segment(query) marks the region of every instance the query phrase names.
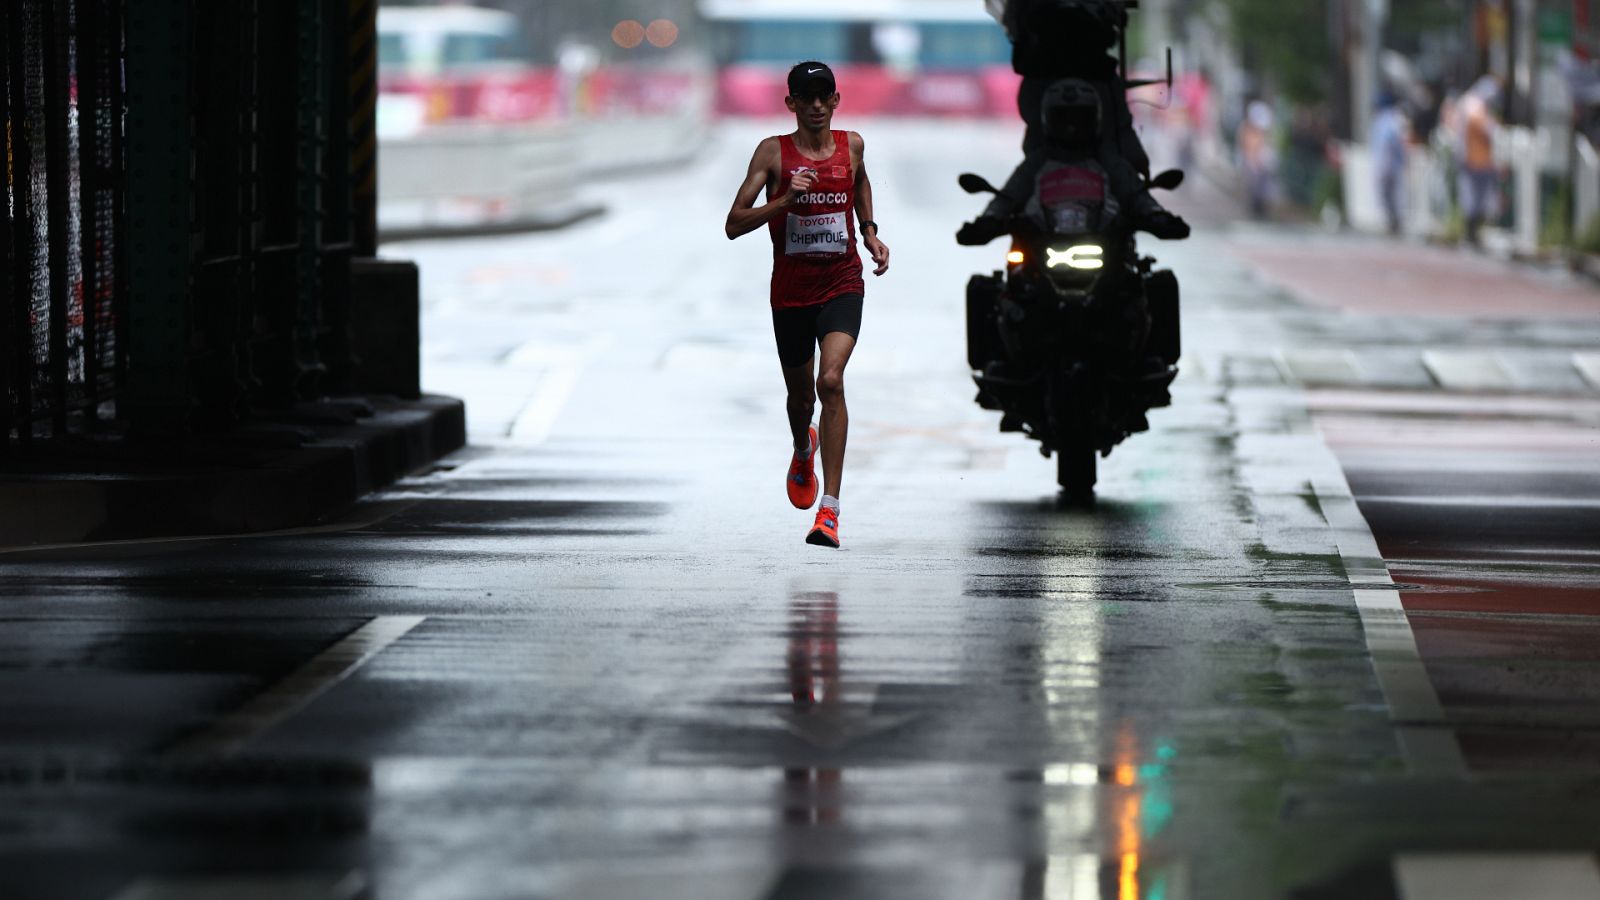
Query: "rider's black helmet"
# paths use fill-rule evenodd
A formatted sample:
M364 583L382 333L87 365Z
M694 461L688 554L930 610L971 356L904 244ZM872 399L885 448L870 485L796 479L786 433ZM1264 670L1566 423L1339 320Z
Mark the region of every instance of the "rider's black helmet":
M1061 147L1090 147L1098 143L1101 133L1102 111L1099 93L1087 82L1076 79L1064 79L1054 83L1046 90L1041 103L1042 123L1049 141Z

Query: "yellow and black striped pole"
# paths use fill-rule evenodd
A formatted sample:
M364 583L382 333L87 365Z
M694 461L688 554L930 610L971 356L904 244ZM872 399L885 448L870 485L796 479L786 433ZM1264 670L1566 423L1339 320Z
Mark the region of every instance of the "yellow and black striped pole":
M354 198L354 256L374 258L377 248L377 204L378 172L376 118L378 90L377 79L377 0L349 0L350 28L350 49L349 112L350 118L351 176Z

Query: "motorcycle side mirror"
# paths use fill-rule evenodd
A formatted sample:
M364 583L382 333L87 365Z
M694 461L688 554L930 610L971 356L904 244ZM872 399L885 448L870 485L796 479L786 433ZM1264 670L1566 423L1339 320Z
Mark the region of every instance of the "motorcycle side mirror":
M962 189L969 194L989 193L998 194L999 190L982 177L972 173L964 173L959 176L958 181Z
M1151 181L1152 188L1170 191L1175 190L1185 182L1185 174L1182 170L1170 169L1157 174Z

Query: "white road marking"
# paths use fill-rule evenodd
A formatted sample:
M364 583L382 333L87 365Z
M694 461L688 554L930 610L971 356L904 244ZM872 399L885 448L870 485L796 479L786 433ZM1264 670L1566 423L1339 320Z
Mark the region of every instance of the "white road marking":
M1518 508L1531 507L1545 509L1583 509L1600 508L1600 498L1553 497L1532 495L1488 496L1405 496L1373 495L1365 498L1370 501L1400 505L1414 505L1479 508Z
M1572 355L1573 364L1588 382L1597 389L1600 389L1600 353L1581 353Z
M950 879L949 888L944 896L957 900L1014 900L1021 894L1026 881L1024 864L1020 862L994 861L976 863Z
M557 419L566 406L589 359L610 343L609 335L599 335L579 347L557 346L541 341L533 341L523 345L509 355L505 362L508 377L515 378L517 371L536 368L542 371L539 389L510 425L506 435L517 443L531 445L543 443L548 437Z
M1472 391L1477 390L1511 390L1515 385L1511 375L1495 353L1482 351L1447 351L1429 350L1422 354L1423 365L1438 384L1448 390Z
M227 756L236 753L251 741L301 710L425 620L425 616L380 616L373 619L234 711L220 718L202 732L180 742L167 751L168 758L188 759Z
M1465 777L1467 770L1464 758L1418 652L1416 642L1397 590L1363 588L1353 591L1377 678L1386 700L1405 757L1414 773L1443 777ZM1312 484L1324 516L1331 528L1350 581L1358 585L1394 585L1388 567L1342 473L1335 466L1332 472L1325 470Z
M725 867L712 864L694 869L677 867L663 868L644 865L634 867L614 863L603 870L585 871L572 877L561 896L623 900L763 900L770 895L781 879L782 869L776 864L757 864L736 868Z
M1600 871L1592 854L1493 853L1477 854L1426 853L1398 855L1394 860L1393 866L1400 897L1404 900L1561 900L1600 900Z
M112 900L216 900L221 897L230 900L352 900L366 888L366 878L359 870L342 877L318 876L285 876L281 877L223 876L145 878L123 889L113 896Z
M1365 379L1355 354L1347 349L1305 349L1279 352L1278 361L1287 380L1305 385L1359 385L1364 383Z
M531 445L540 444L547 439L557 418L565 407L577 383L582 368L577 365L566 365L551 371L532 400L517 416L508 431L508 437L518 443Z

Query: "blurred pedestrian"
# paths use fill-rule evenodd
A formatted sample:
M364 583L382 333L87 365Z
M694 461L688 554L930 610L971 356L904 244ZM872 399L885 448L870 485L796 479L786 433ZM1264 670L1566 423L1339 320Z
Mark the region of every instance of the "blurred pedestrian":
M1212 87L1205 69L1192 72L1186 72L1179 76L1176 86L1176 94L1179 99L1181 113L1178 123L1181 130L1178 157L1179 168L1192 169L1199 161L1199 146L1212 134Z
M1271 210L1276 191L1277 157L1273 134L1274 117L1271 107L1260 99L1250 101L1238 131L1237 144L1241 174L1244 180L1250 211L1256 219L1266 218Z
M1387 95L1379 99L1379 108L1372 125L1372 149L1378 193L1384 209L1388 230L1391 235L1400 235L1404 230L1407 181L1406 174L1409 146L1411 142L1411 123L1402 104L1392 97Z
M1452 92L1445 92L1437 112L1435 124L1427 138L1428 150L1434 162L1429 190L1430 213L1435 221L1449 222L1457 206L1456 188L1459 168L1458 140L1460 132L1459 110L1460 96Z
M1491 76L1483 76L1463 98L1458 109L1461 132L1460 169L1458 193L1465 221L1466 238L1475 246L1480 244L1482 224L1498 215L1499 178L1495 163L1494 142L1499 126L1493 108L1499 93L1498 82Z

